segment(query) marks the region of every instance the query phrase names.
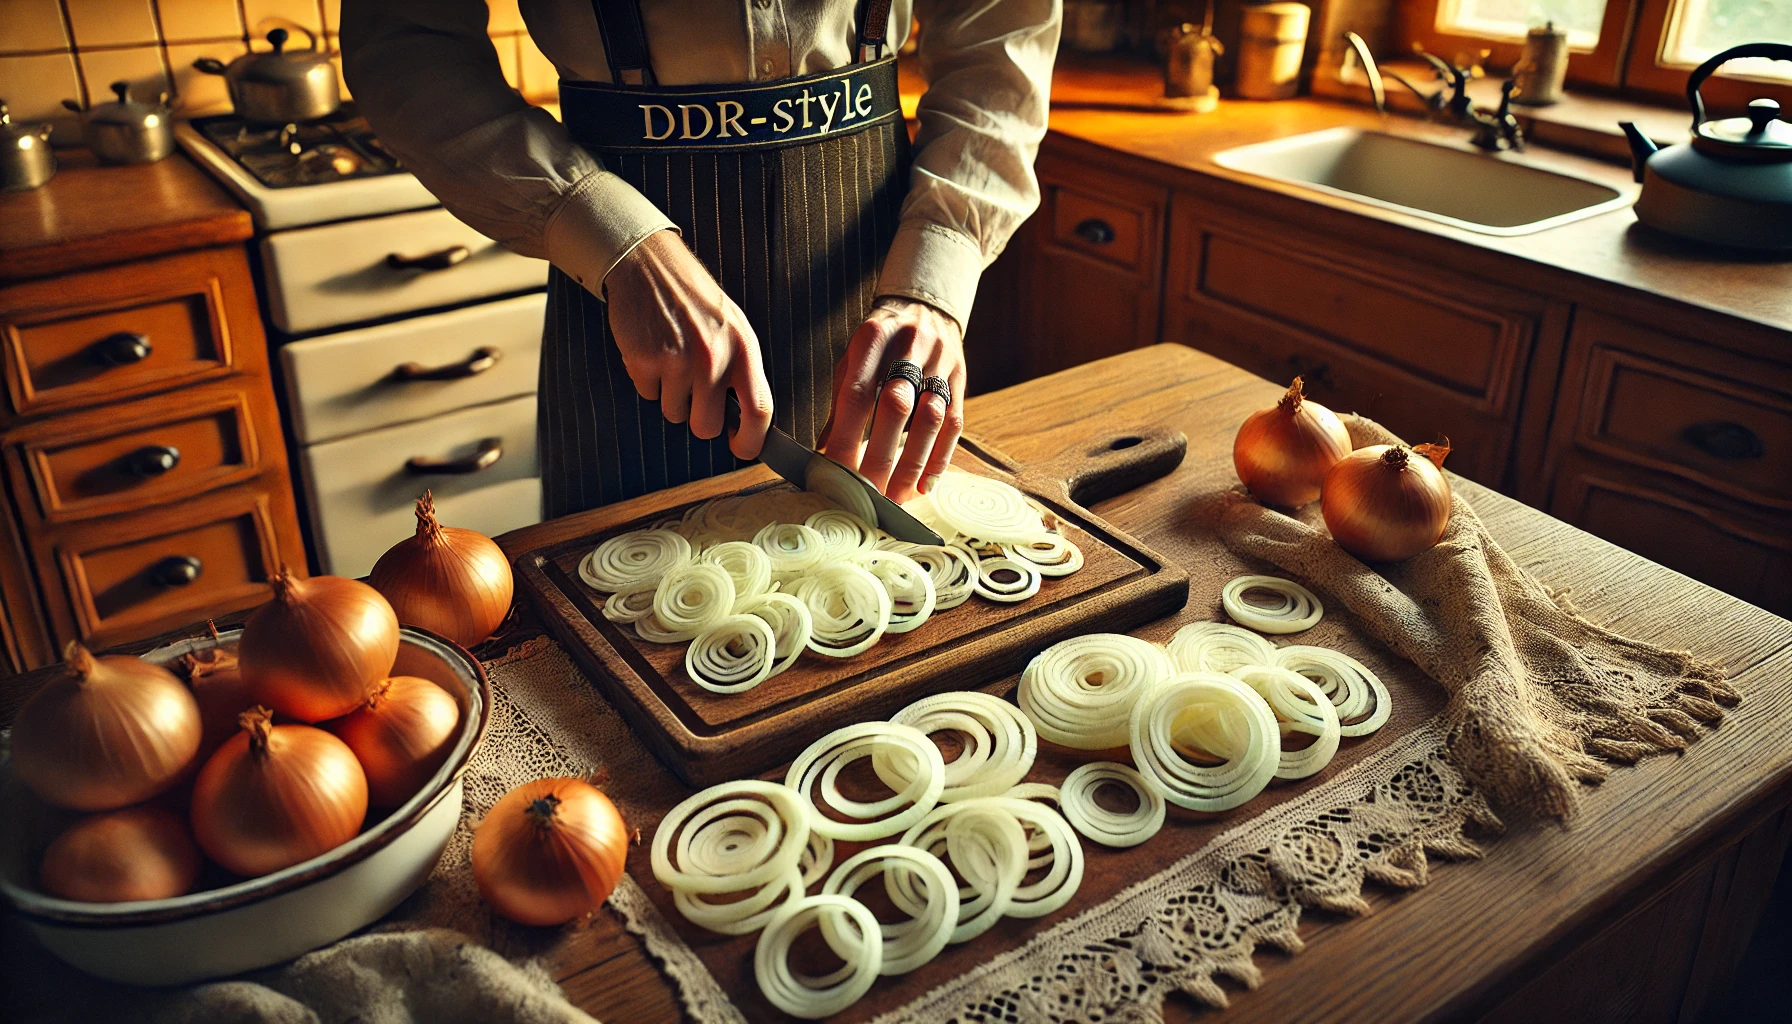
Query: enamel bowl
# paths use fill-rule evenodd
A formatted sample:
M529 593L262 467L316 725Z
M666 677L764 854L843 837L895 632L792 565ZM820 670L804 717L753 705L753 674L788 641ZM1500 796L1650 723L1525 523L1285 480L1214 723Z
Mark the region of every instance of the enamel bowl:
M441 685L460 702L462 713L454 747L445 764L419 793L346 843L322 855L274 873L170 899L107 904L68 901L45 895L31 886L42 849L72 815L43 806L11 777L8 764L0 764L0 889L44 946L67 963L98 977L138 985L175 985L217 978L282 962L334 941L381 918L421 885L433 870L458 822L463 804L462 776L484 732L490 703L489 683L481 666L463 648L432 633L405 626L394 675L417 675ZM214 644L206 638L179 642L143 655L159 665ZM232 643L241 631L224 632L222 640Z

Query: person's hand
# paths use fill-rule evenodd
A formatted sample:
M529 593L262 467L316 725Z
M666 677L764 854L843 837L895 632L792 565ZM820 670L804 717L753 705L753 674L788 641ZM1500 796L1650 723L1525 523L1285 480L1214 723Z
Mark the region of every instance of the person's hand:
M967 382L960 327L955 320L931 305L907 298L883 297L856 332L836 369L833 415L822 447L829 456L859 472L898 503L930 490L949 463L963 428L963 396ZM923 376L944 377L953 396L950 406L938 395L924 390L918 396L903 379L884 384L884 376L893 361L906 359L921 365Z
M674 424L688 421L693 434L708 441L724 430L727 390L733 390L741 407L740 426L729 441L732 452L743 461L757 457L772 417L772 400L756 335L743 313L675 232L667 229L648 236L611 270L605 280L610 329L631 379L642 398L659 401L665 418Z

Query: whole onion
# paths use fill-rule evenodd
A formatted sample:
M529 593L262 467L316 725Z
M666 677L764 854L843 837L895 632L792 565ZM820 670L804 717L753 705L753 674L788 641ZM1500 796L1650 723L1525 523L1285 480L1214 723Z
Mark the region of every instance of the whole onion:
M29 788L48 803L84 811L109 810L140 802L170 788L195 760L202 733L199 707L190 691L169 670L130 656L97 657L75 641L66 650L69 673L44 685L18 712L12 730L12 769Z
M1410 449L1399 445L1376 445L1357 450L1338 462L1325 479L1321 512L1336 544L1364 561L1387 562L1405 560L1436 545L1450 521L1451 489L1440 467L1451 449L1446 445L1423 444Z
M202 763L239 729L238 719L241 713L256 704L251 689L243 677L235 649L224 647L214 623L208 621L207 626L215 646L188 654L182 660L188 683L199 707L202 725L202 736L197 760Z
M197 843L212 860L238 875L253 877L276 871L327 852L357 835L365 819L368 801L365 773L349 748L333 734L308 725L272 725L272 712L260 706L241 715L242 731L226 742L201 770L194 786L190 819Z
M1303 378L1296 376L1277 406L1254 413L1245 421L1235 437L1234 460L1239 477L1254 496L1266 504L1285 507L1300 507L1320 497L1321 485L1332 466L1352 450L1348 434L1338 417L1324 406L1303 396Z
M70 900L106 903L173 898L191 891L201 868L200 854L183 822L173 813L151 806L137 806L90 816L78 821L52 841L45 852L39 874L40 885L46 893Z
M467 648L491 636L509 612L514 584L510 566L501 549L488 537L471 530L442 526L436 519L432 494L426 491L416 504L417 527L414 536L399 542L381 556L367 579L390 602L400 622L434 632Z
M332 730L349 746L365 771L371 805L381 808L395 808L415 794L439 769L451 751L461 707L445 689L426 679L399 675L377 684L364 705L332 724Z
M595 910L609 896L620 877L626 857L628 837L623 820L611 801L590 783L574 778L553 778L522 784L502 798L477 827L471 857L475 878L484 899L499 914L525 925L557 925Z
M241 671L257 701L282 715L305 722L316 722L344 715L363 704L372 686L389 675L398 655L399 623L390 605L376 590L358 581L328 575L303 579L284 569L273 579L274 597L246 621L238 649Z

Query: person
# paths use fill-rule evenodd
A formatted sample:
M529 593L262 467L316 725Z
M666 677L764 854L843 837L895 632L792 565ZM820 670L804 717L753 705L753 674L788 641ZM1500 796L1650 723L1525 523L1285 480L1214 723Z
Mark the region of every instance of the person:
M1060 0L910 0L523 0L530 35L560 72L561 122L508 89L489 37L483 0L344 0L341 37L346 84L381 140L458 218L515 251L551 261L541 377L539 433L545 516L553 518L735 468L757 455L770 422L855 469L897 501L928 491L949 463L960 433L967 373L961 340L981 273L1039 201L1033 161L1046 124L1051 67L1059 33ZM923 30L919 64L928 83L911 146L898 99L895 60L914 13ZM738 405L738 428L725 434L730 394Z

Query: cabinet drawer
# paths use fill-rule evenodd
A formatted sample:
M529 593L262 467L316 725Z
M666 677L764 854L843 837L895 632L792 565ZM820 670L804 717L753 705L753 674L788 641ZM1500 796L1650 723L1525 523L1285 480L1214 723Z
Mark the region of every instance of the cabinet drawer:
M539 472L536 450L536 397L530 395L310 446L302 457L319 561L326 572L348 576L364 575L389 546L414 532L413 503L425 489L432 489L443 523L493 534L540 521ZM419 471L408 465L418 460L437 462L460 460L465 472ZM498 457L480 470L471 468L482 447L498 449ZM456 508L471 510L472 522L455 517Z
M538 293L290 343L281 349L294 429L301 444L319 442L536 391L546 295Z
M544 286L548 263L509 252L440 208L276 233L261 243L268 276L269 307L273 321L282 330L295 334Z
M254 308L253 287L239 249L197 251L125 267L72 274L0 289L0 342L4 347L4 372L13 410L21 416L124 397L229 372L233 362L231 327L226 310L241 317Z
M182 394L180 403L146 401L73 414L30 425L11 434L7 439L42 518L51 523L125 511L187 498L210 489L240 483L257 474L263 458L245 385L227 380Z
M52 546L53 557L40 566L46 591L60 595L72 613L77 634L95 645L139 639L206 616L249 607L267 598L269 576L284 558L302 570L303 552L280 552L268 496L256 487L238 488L189 503L103 520L59 532Z
M1576 453L1559 468L1551 514L1650 559L1782 616L1792 614L1792 531L1786 523L1718 507L1664 484L1659 477Z
M1792 371L1715 351L1589 311L1579 317L1573 335L1577 356L1584 345L1586 385L1574 436L1578 445L1612 458L1681 476L1730 496L1784 509L1792 508Z
M1090 196L1070 187L1053 185L1053 238L1055 242L1131 269L1139 268L1144 249L1145 214L1141 211Z
M1166 189L1097 168L1086 162L1044 152L1037 164L1042 189L1041 236L1048 246L1090 257L1154 282L1158 279L1163 214L1169 199Z

